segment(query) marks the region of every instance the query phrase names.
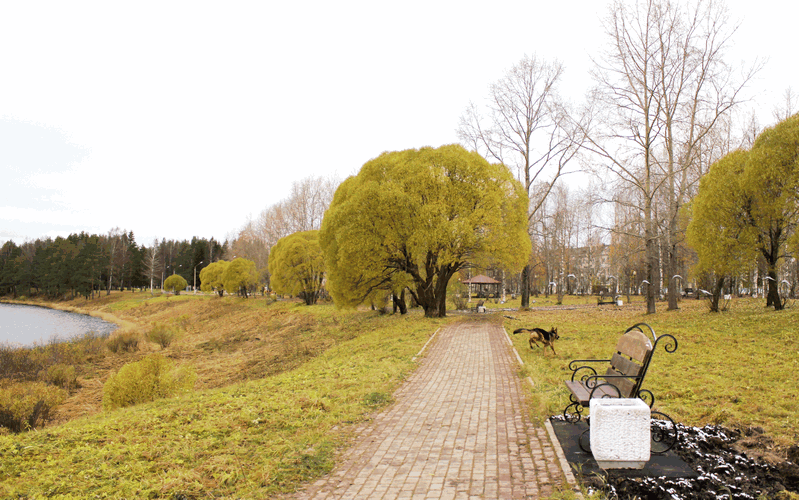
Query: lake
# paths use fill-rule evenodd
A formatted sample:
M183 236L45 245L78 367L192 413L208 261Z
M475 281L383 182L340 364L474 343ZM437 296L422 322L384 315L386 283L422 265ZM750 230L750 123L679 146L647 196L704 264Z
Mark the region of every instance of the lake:
M64 340L91 332L95 332L101 335L108 335L119 326L94 317L86 315L55 310L43 307L0 303L0 344L7 344L25 346L47 343L54 339Z

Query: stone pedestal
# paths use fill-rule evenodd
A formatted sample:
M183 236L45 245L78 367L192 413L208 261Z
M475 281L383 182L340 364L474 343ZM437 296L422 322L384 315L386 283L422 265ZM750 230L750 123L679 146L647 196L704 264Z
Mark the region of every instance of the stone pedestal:
M595 460L602 469L642 469L650 458L650 407L640 399L621 399L605 398L590 400L590 447Z

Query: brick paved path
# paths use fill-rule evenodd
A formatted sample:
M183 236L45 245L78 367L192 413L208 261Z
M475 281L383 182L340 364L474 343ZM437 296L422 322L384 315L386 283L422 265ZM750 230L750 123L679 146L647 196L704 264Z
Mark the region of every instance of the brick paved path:
M488 499L545 498L563 483L563 475L546 430L531 425L523 403L524 393L516 371L518 367L502 327L496 324L463 322L442 328L430 344L420 366L395 394L395 403L358 430L357 441L333 472L295 497L299 499L441 499L484 498Z

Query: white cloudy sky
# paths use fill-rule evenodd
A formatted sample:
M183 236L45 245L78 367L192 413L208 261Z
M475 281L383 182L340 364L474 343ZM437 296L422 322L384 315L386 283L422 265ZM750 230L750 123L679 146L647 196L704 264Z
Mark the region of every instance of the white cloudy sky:
M223 238L266 207L287 196L292 182L313 175L350 175L382 151L455 143L458 119L468 102L484 99L489 84L527 53L565 62L564 94L578 102L587 86L590 59L604 42L599 18L605 15L609 0L533 1L344 1L282 1L0 2L0 243L82 231L103 233L116 226L134 232L141 244L158 237L189 239L193 236ZM790 84L799 91L795 25L799 2L781 0L729 1L731 16L742 23L727 61L734 65L766 56L770 61L750 89L763 119L768 122L775 102Z

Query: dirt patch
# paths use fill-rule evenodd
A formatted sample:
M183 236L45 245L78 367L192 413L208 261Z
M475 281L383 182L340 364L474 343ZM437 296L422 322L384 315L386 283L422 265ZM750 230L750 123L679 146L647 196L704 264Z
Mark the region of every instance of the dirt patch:
M750 428L742 431L729 429L720 426L686 427L678 424L680 435L675 451L685 462L699 474L697 479L639 478L613 477L612 473L606 478L585 478L590 489L606 492L607 498L653 500L667 499L684 500L758 499L762 498L786 500L799 498L794 492L799 491L799 465L787 459L774 448L773 441L759 428ZM793 446L788 451L788 456L795 460L799 457L799 448Z

